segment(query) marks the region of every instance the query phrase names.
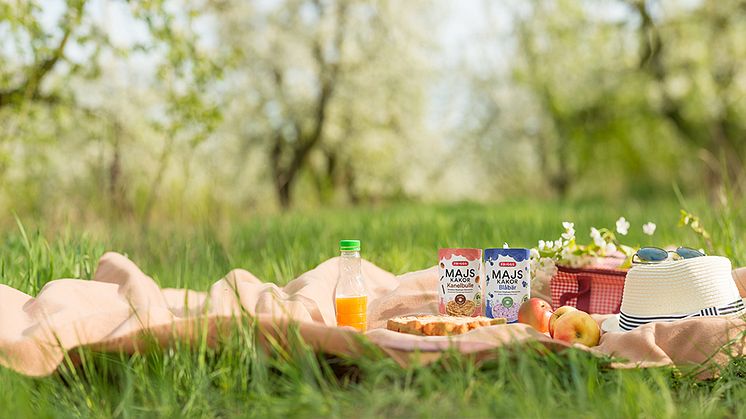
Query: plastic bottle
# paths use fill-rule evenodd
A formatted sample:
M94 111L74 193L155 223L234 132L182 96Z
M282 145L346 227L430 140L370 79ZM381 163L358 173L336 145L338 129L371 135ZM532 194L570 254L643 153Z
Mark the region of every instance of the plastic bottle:
M367 293L361 271L360 240L341 240L339 244L340 248L340 271L335 292L335 298L336 318L338 326L350 326L362 332L367 331Z

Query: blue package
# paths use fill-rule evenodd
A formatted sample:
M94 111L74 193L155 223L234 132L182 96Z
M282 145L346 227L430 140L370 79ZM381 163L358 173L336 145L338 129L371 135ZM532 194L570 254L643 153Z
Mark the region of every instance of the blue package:
M519 306L530 298L530 284L531 280L530 267L530 250L523 248L489 248L484 251L485 285L485 316L492 318L505 318L509 324L517 321Z

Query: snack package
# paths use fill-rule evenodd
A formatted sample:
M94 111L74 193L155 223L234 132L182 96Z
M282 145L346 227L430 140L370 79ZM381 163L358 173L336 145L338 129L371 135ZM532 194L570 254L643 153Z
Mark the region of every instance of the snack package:
M481 280L483 276L482 271L482 250L473 248L450 248L439 250L439 313L455 316L479 316L483 313Z
M530 249L516 248L490 248L485 250L485 292L486 316L492 318L506 318L508 323L517 322L519 306L530 298Z

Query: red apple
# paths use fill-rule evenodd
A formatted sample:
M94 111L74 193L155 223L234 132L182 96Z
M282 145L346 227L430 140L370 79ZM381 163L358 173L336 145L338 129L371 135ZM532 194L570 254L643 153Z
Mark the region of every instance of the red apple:
M542 333L547 333L549 325L549 320L552 314L551 305L547 302L539 298L531 298L521 305L518 312L518 322L530 325Z
M549 322L548 331L552 337L554 333L554 326L557 320L563 315L569 312L578 310L572 306L562 306L555 310L550 318Z
M575 310L566 313L557 320L554 327L554 338L563 341L570 343L580 343L590 347L595 346L599 343L600 337L600 329L597 323L589 314L579 310Z

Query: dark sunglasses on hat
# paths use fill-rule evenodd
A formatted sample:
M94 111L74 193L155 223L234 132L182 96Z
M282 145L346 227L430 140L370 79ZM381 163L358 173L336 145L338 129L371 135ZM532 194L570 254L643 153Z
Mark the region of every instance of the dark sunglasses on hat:
M678 259L687 259L705 256L705 254L698 250L686 247L679 247L674 251L670 251L655 247L645 247L640 249L633 255L632 262L644 264L647 263L655 263L662 262L668 259L670 254L678 255Z

